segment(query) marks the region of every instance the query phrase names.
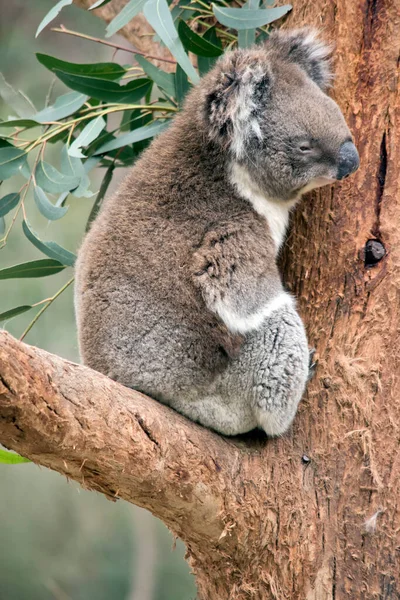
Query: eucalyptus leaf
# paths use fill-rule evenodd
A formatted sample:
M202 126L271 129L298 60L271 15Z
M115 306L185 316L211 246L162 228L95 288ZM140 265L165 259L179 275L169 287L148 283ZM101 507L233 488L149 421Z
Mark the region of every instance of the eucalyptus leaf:
M79 177L80 181L79 186L70 192L76 197L91 197L95 194L89 190L90 184L90 180L85 169L87 161L86 160L85 167L79 158L71 156L68 152L68 146L64 146L61 153L61 171L66 175ZM64 201L69 192L64 192L65 196ZM95 163L91 164L97 164L98 160L97 158ZM92 168L89 163L89 170ZM57 200L56 205L60 205Z
M50 220L56 220L62 218L66 213L69 207L58 207L52 204L44 192L39 186L34 186L34 199L37 206L41 214L46 218Z
M33 307L30 305L22 305L9 310L2 313L0 313L0 321L4 321L8 319L12 318L30 310ZM1 458L0 461L1 463Z
M41 32L49 23L55 19L62 9L64 7L72 4L73 0L60 0L46 15L41 22L36 32L36 38Z
M33 245L46 255L64 265L65 266L73 267L77 256L65 249L55 242L43 242L33 230L25 218L22 224L24 234Z
M105 174L101 184L100 189L98 193L90 213L88 219L86 226L86 232L90 229L91 224L96 217L100 209L104 199L104 197L111 182L115 165L111 164L108 168Z
M174 23L177 24L181 18L185 22L192 19L200 14L196 9L204 10L204 5L199 4L199 3L187 0L179 0L175 5L175 1L172 8L171 13Z
M268 40L269 36L269 33L264 31L260 31L257 36L256 39L256 44L260 44L260 45L264 43Z
M79 135L74 141L70 147L68 152L71 156L79 158L85 157L80 148L87 146L97 138L106 125L105 120L100 116L90 121L88 124L87 124Z
M81 108L84 103L88 100L88 96L77 92L70 92L57 98L53 106L48 107L39 112L34 115L35 119L41 123L58 121L74 113Z
M109 62L107 63L87 63L83 64L67 62L45 54L37 53L36 56L39 62L53 73L59 71L70 74L82 75L96 79L113 80L119 79L126 73L126 69L116 63Z
M117 137L116 139L109 142L100 147L94 154L101 154L127 145L153 137L165 129L170 123L158 122L134 130L131 132L122 136Z
M143 10L143 8L147 0L130 0L118 14L109 24L106 29L106 33L105 37L110 37L113 35L128 23L132 19Z
M238 33L238 44L239 48L247 48L251 46L251 45L255 43L255 36L256 30L253 28L251 29L240 30ZM260 0L247 0L247 2L243 5L242 9L259 9Z
M106 102L127 103L136 103L150 91L152 86L152 81L145 78L136 79L122 86L112 81L79 75L74 75L59 71L54 71L58 78L69 87L74 90L88 95L92 97Z
M177 65L176 73L175 74L176 96L180 108L181 108L186 95L191 87L186 74L180 66L181 65Z
M27 160L24 162L23 162L20 168L20 173L26 180L30 180L31 174L31 170Z
M198 56L198 67L200 75L203 76L214 66L217 60L217 57L206 57ZM212 43L216 46L222 49L222 45L220 40L216 34L215 27L211 27L213 28L208 29L203 36L203 38Z
M0 180L4 180L7 179L18 172L18 171L26 161L27 153L23 150L17 148L13 146L7 146L3 147L0 147Z
M0 463L5 464L18 464L31 462L30 460L19 455L2 449L0 449Z
M20 197L20 193L10 193L0 199L0 217L3 217L15 207L18 205Z
M213 11L214 15L220 23L226 27L234 29L238 31L260 27L270 23L282 17L292 9L292 5L286 5L279 7L268 9L227 8L212 4Z
M20 91L15 90L5 79L1 72L0 74L0 96L7 105L14 110L17 115L22 118L30 118L36 111L36 110L31 101Z
M137 61L144 71L150 78L160 89L165 91L168 96L175 97L175 90L174 75L163 71L152 64L143 57L139 55L134 55Z
M67 191L60 194L54 205L57 207L65 206L64 205L64 204L66 200L70 193L71 192Z
M22 127L28 129L35 127L41 126L42 125L38 122L31 119L17 119L11 118L5 121L0 121L0 127L13 128Z
M105 5L109 3L112 0L98 0L91 6L90 6L88 10L93 10Z
M60 172L50 164L44 161L40 160L35 171L35 177L37 185L47 192L56 194L76 188L80 182L80 177L67 175Z
M173 21L168 5L167 0L148 0L145 5L143 10L145 17L178 62L186 73L193 84L199 83L199 77L185 51Z
M57 273L65 269L65 265L56 260L44 259L28 262L19 264L0 270L0 280L15 278L32 278L49 276Z
M182 19L179 23L178 30L179 36L186 50L192 52L198 56L211 57L217 57L223 54L223 50L205 39L193 31L191 29Z

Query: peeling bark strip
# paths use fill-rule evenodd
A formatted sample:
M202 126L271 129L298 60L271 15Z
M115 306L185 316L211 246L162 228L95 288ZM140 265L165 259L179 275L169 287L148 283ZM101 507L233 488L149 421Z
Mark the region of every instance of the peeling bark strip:
M307 327L311 346L317 347L318 367L290 434L272 441L254 433L236 440L225 439L192 423L163 406L92 371L17 342L6 333L0 334L0 442L28 457L112 498L120 497L149 509L186 542L201 600L400 600L400 591L400 201L400 96L399 92L400 0L314 0L297 0L286 26L319 25L336 41L337 78L334 93L351 126L361 157L361 169L350 179L330 189L315 192L298 208L283 260L285 280L297 296ZM367 242L384 243L385 256L371 268L365 263ZM120 0L114 0L103 8L112 11ZM379 240L373 233L378 220ZM383 250L374 246L375 259Z

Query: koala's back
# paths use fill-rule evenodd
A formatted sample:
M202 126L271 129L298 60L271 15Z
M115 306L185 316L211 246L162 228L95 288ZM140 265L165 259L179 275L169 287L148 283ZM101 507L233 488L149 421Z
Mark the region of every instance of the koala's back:
M211 312L204 310L204 302L193 284L193 254L214 223L225 221L233 210L241 221L255 218L245 203L232 199L212 157L208 157L211 169L198 168L200 149L186 143L183 152L176 138L178 128L167 132L153 144L133 168L116 195L108 200L87 236L79 253L76 271L76 307L81 355L85 364L128 386L133 387L162 400L177 392L177 385L183 390L191 387L199 390L227 365L230 346L235 346L235 338ZM269 235L263 223L260 228Z

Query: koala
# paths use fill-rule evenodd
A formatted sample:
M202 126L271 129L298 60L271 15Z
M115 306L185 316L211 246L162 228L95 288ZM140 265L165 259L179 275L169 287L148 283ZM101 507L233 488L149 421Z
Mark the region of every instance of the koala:
M188 96L183 110L168 128L142 154L114 196L108 199L81 246L76 267L76 309L80 350L84 363L126 386L142 392L180 412L188 418L225 435L237 435L259 427L272 437L286 432L294 417L309 375L309 351L305 329L292 296L284 290L277 264L277 256L284 239L290 212L305 191L343 179L358 168L359 157L339 106L325 93L331 77L329 62L330 49L309 30L274 32L264 45L226 53Z

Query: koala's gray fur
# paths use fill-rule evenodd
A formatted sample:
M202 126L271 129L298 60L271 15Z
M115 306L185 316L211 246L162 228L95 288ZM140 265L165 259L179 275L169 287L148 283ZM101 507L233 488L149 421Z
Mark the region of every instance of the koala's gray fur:
M85 363L125 385L140 390L206 426L231 436L260 426L270 435L282 434L291 424L308 377L309 352L305 331L292 298L284 291L275 259L284 236L290 209L304 191L337 179L342 146L352 139L338 106L323 92L329 80L328 49L307 29L292 32L274 33L264 46L227 53L189 95L183 113L146 150L113 198L108 200L82 245L76 268L76 307L81 355ZM354 159L351 167L339 167L348 174L357 167Z

